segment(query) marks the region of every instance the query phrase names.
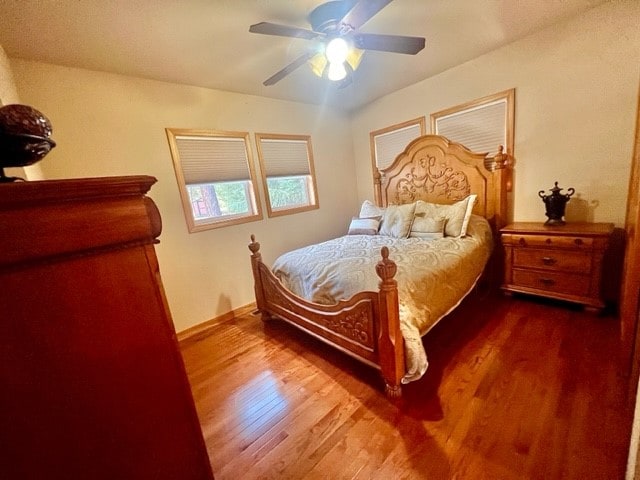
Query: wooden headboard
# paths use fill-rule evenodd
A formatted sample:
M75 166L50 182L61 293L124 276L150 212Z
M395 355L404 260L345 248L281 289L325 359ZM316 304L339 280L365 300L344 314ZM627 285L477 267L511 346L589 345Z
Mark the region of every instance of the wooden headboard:
M433 203L450 204L462 199L473 193L479 196L472 212L487 218L496 231L507 223L507 178L506 171L510 166L507 156L500 154L495 157L489 157L485 154L472 152L461 144L453 142L442 136L436 135L424 135L412 141L390 166L374 175L374 185L377 205L402 204L422 200Z

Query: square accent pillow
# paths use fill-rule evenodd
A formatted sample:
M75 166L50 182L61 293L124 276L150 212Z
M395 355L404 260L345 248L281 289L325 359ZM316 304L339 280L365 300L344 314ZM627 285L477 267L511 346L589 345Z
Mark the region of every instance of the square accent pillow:
M377 235L380 223L381 217L377 216L379 217L365 218L353 217L349 226L347 235Z
M475 193L451 205L437 204L421 201L417 201L416 214L424 214L425 218L433 218L444 217L446 220L444 232L445 236L458 237L465 237L468 224L477 196Z
M398 205L389 205L385 210L380 229L380 235L384 235L396 238L407 238L409 234L413 220L416 203L410 203L412 204Z
M410 232L409 237L415 238L434 239L443 238L445 229L446 219L443 217L432 218L434 217L425 217L423 212L415 215L413 223Z

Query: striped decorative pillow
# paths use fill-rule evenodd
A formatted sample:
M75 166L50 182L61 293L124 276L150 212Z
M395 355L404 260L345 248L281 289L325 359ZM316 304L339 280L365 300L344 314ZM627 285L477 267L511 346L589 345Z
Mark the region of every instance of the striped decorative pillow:
M348 235L377 235L380 223L381 217L373 217L365 218L353 217L349 226Z

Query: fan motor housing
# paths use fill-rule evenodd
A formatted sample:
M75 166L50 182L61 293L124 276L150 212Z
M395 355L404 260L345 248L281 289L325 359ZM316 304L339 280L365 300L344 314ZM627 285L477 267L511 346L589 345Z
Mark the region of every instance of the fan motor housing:
M326 33L334 32L338 29L341 19L352 9L355 4L355 0L336 0L324 3L315 8L308 16L308 20L313 30L317 32Z

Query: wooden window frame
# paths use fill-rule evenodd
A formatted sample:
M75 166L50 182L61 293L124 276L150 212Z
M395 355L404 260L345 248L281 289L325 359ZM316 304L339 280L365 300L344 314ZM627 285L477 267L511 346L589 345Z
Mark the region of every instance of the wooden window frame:
M376 159L376 145L375 141L378 136L390 133L394 131L404 129L418 124L420 128L420 136L425 135L426 131L426 120L424 116L413 119L370 132L370 149L372 173L374 182L375 183L377 175L379 171Z
M218 228L226 227L261 220L263 216L262 209L257 188L257 180L252 153L250 146L249 132L240 132L196 129L166 128L166 132L183 209L189 233L193 233ZM177 136L193 136L240 139L244 141L249 178L247 180L247 199L251 208L251 213L244 215L235 215L220 219L215 219L208 221L196 221L187 188L176 140Z
M513 157L514 153L515 113L515 89L511 89L490 95L433 113L430 116L430 126L432 134L438 134L437 127L437 120L443 117L447 117L453 114L462 112L498 102L502 100L506 100L505 133L506 145L504 145L505 152ZM450 140L456 141L454 138Z
M258 154L258 158L267 209L268 218L299 213L312 210L319 209L319 203L317 189L317 185L311 139L310 135L281 134L265 133L255 133L255 141ZM271 204L271 199L269 194L269 190L266 165L265 164L261 140L287 140L306 143L307 149L308 162L310 182L307 182L307 191L311 204L287 208L280 208L274 209Z

